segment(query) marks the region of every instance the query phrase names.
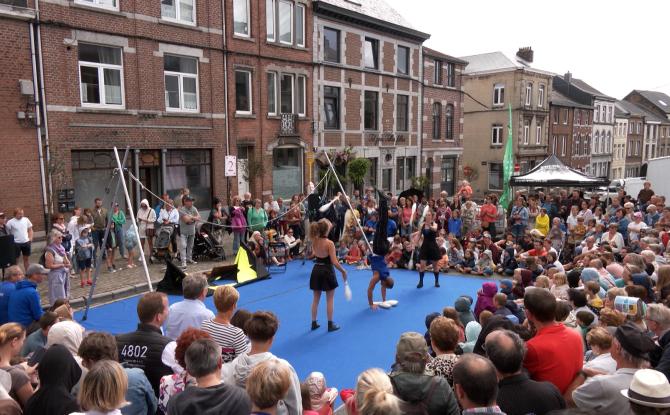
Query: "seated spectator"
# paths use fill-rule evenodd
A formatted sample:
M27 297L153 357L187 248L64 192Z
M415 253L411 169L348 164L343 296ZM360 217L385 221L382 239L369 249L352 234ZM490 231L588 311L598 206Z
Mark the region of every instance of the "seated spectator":
M447 381L443 377L427 374L425 369L429 359L428 348L423 337L419 333L407 332L402 334L396 348L395 364L390 375L391 381L395 395L412 407L421 407L430 415L458 415L460 411L452 390ZM404 411L411 412L406 408Z
M222 350L222 358L224 364L233 360L239 355L249 351L250 347L249 340L241 329L232 325L230 321L236 309L239 298L239 292L232 286L227 285L218 287L214 292L213 301L217 311L216 315L212 320L203 321L202 325L202 329L211 335L215 342L221 346Z
M670 380L670 308L660 304L648 304L645 320L647 329L654 333L658 338L657 340L659 347L652 356L652 361L656 370L666 375Z
M381 369L371 368L361 373L358 377L355 391L348 389L343 390L340 395L344 403L348 415L400 415L404 413L401 409L402 401L393 394L393 387L390 379Z
M277 360L267 360L256 365L251 371L246 388L248 394L252 404L252 415L264 415L277 413L277 404L286 394L291 384L290 371L287 367Z
M493 298L498 290L495 282L486 282L482 284L482 288L477 292L477 300L475 304L474 314L476 318L479 318L480 313L485 310L488 310L492 312L496 312L496 308L493 302Z
M460 342L465 340L465 327L461 323L458 312L452 307L444 307L442 311L442 315L454 321L458 330L458 341Z
M630 385L636 371L648 364L649 354L656 347L650 337L631 324L627 323L617 328L613 339L611 351L612 357L617 362L617 369L614 374L589 377L581 370L580 377L573 382L573 386L584 382L572 392L572 399L577 407L594 411L605 414L630 413L630 406L627 398L620 393Z
M284 242L288 248L290 253L290 259L298 255L300 247L302 241L294 236L294 232L293 229L288 229L286 233L283 238Z
M465 326L470 322L475 320L474 314L471 309L472 303L472 298L465 296L461 296L455 301L454 306L455 309L458 313L460 322Z
M584 351L582 341L578 333L555 321L556 300L551 293L545 290L532 287L527 289L524 298L524 302L527 319L536 331L535 336L526 343L527 349L524 365L533 380L540 381L548 381L553 383L563 394L582 367Z
M476 265L476 261L474 253L471 249L465 249L463 256L463 260L456 264L455 268L458 272L468 274L474 269Z
M523 362L526 351L526 347L519 335L509 330L499 330L491 332L486 338L485 342L487 355L495 367L498 377L498 389L497 402L501 410L509 415L523 415L531 413L542 415L554 410L566 408L565 402L559 390L551 382L539 382L531 380L523 370Z
M481 413L504 415L506 414L497 406L496 399L498 391L498 382L495 369L492 363L487 359L475 354L469 354L462 357L454 368L454 389L460 405L463 409L462 414L467 415Z
M246 334L245 328L246 322L250 320L252 316L251 312L245 309L238 309L231 318L231 324L236 327L239 328Z
M357 264L363 259L360 243L361 244L363 243L358 241L354 240L351 247L349 248L348 253L345 257L346 263L350 265Z
M167 319L165 323L165 334L168 338L175 339L185 330L190 327L201 329L202 322L213 319L215 314L205 306L204 301L206 297L208 288L208 282L204 275L198 274L196 275L189 275L184 278L182 283L184 300L171 305Z
M257 311L246 324L247 335L251 342L250 352L241 354L231 362L224 364L221 370L221 377L225 384L245 387L248 375L253 367L259 363L271 359L277 359L270 351L279 323L275 315L271 312ZM283 359L279 360L291 369L291 386L283 401L279 403L279 414L300 415L302 411L299 379L293 367Z
M62 345L68 349L83 370L82 360L78 354L78 350L84 336L84 327L73 321L60 321L52 326L47 337L46 347L48 348L56 344Z
M586 342L590 349L589 359L585 362L582 370L590 376L594 376L598 374L613 374L616 369L616 363L612 357L610 351L612 343L612 336L607 329L600 327L595 327L586 334Z
M495 269L495 265L491 257L491 251L487 249L482 252L479 259L476 263L474 270L472 272L473 274L491 276Z
M430 327L432 323L436 318L441 316L441 314L436 312L431 312L433 313L429 313L425 318L426 333L423 335L429 350L429 354L431 357L435 357L435 353L430 346L431 344Z
M153 389L146 376L143 370L138 368L123 368L127 378L128 386L125 397L125 399L129 404L120 409L121 414L126 415L134 415L155 414L157 407L157 401ZM95 332L87 335L80 344L78 353L82 361L83 366L90 372L93 366L99 362L105 360L118 362L118 350L116 340L111 334L100 332Z
M8 373L11 377L11 389L7 391L14 400L16 401L24 408L28 400L33 394L33 388L30 381L30 376L35 369L21 365L12 365L12 361L19 355L25 338L25 330L19 323L6 323L0 327L0 369Z
M602 289L598 282L594 281L588 281L584 286L584 290L587 296L587 302L589 307L598 311L603 308L603 301L600 297L599 294Z
M163 356L163 362L166 363L166 355L173 344L174 348L171 352L172 356L169 365L175 373L170 375L163 376L160 380L160 393L158 399L158 408L161 413L166 413L169 400L173 396L183 391L186 387L196 385L196 380L185 369L185 355L186 351L193 341L200 339L211 339L211 336L205 331L193 328L189 328L180 335L176 342L171 342L165 349Z
M472 321L466 325L465 330L465 342L459 343L459 347L460 347L463 353L472 353L475 345L480 334L482 330L482 325L476 321Z
M11 293L15 291L17 282L21 281L24 276L23 272L18 265L13 265L4 270L4 280L0 285L0 325L10 322L9 315L9 300Z
M436 318L431 322L430 329L430 336L431 346L436 355L425 367L435 375L444 377L448 381L450 386L453 384L453 368L457 361L459 356L454 353L459 339L459 327L455 321L449 318L440 316Z
M154 391L155 396L159 396L159 384L161 377L172 373L171 368L165 365L162 360L162 354L170 339L162 335L161 328L167 317L169 312L167 296L163 293L157 292L150 292L143 295L140 299L137 306L137 313L140 321L136 331L116 336L119 353L119 361L126 367L140 368L144 371Z
M558 272L553 275L553 283L550 289L550 293L555 297L560 300L568 300L568 294L567 294L569 287L567 283L567 278L564 272Z
M115 415L120 413L119 409L125 406L126 402L125 398L128 386L128 380L122 366L117 362L109 360L103 360L94 365L90 371L84 376L79 395L79 403L84 413L74 413L70 415Z
M40 387L27 402L24 414L29 415L33 414L68 415L73 412L79 411L80 407L75 397L70 392L79 381L82 375L82 370L68 349L61 345L54 345L47 350L41 359L37 368L40 382Z
M328 415L333 413L332 406L338 395L338 390L335 388L328 388L323 374L319 372L311 372L308 376L305 381L309 391L309 398L310 402L309 407L318 414L323 415Z
M248 415L251 410L251 403L248 395L243 390L221 380L221 371L222 361L220 348L212 339L200 339L195 341L189 346L185 356L186 369L191 376L195 377L197 386L187 388L183 391L171 398L168 404L167 415L216 414L229 415Z
M31 264L26 271L26 279L16 282L16 289L9 298L8 307L8 315L9 321L17 322L27 328L39 320L43 312L41 304L40 296L37 289L38 284L42 283L50 271L39 264Z
M598 320L595 314L588 306L588 302L586 294L583 290L571 288L568 292L569 303L573 306L573 310L571 312L571 316L575 317L577 313L581 311L585 311L590 313L594 315L594 324L598 325Z
M53 312L45 312L40 318L39 323L39 329L27 336L22 349L21 350L21 356L26 357L40 349L44 348L46 346L49 329L60 320L57 314Z
M667 409L670 408L670 384L665 376L661 373L655 370L649 369L640 369L635 374L628 389L620 391L629 400L631 412L636 415L660 415L667 414Z

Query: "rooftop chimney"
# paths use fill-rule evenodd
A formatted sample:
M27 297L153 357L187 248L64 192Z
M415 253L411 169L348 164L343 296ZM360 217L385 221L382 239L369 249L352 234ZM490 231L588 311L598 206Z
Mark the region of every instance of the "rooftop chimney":
M529 63L533 63L533 57L534 53L532 49L532 47L522 47L524 48L519 48L519 49L516 55L520 58Z
M568 71L564 76L564 79L567 84L570 84L571 82L572 76L571 72Z

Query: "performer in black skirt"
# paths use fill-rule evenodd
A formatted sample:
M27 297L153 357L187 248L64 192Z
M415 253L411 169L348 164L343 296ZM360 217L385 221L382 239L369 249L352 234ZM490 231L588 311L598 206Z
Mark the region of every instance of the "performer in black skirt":
M421 230L415 233L415 240L423 238L419 254L419 282L416 288L423 288L423 283L424 273L427 261L432 262L435 279L435 287L440 287L439 280L439 271L437 263L440 258L440 251L436 241L438 226L434 221L432 212L428 211L425 216L425 221Z
M341 328L333 323L334 291L339 286L335 275L334 267L340 271L345 284L347 283L347 273L339 263L337 257L334 243L327 238L332 226L330 221L326 219L322 219L317 222L311 222L309 230L312 243L312 251L315 257L315 263L310 278L310 288L313 292L313 300L311 310L311 316L312 320L311 329L316 331L320 326L317 321L317 313L322 291L326 291L327 305L328 331L331 332Z

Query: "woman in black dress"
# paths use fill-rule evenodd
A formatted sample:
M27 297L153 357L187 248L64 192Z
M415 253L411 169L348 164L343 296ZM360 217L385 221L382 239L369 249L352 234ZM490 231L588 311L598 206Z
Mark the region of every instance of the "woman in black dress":
M415 240L423 239L419 254L419 263L418 267L419 271L419 282L416 288L423 288L423 283L424 273L427 261L431 262L433 266L433 271L435 278L435 287L440 287L439 280L439 269L437 263L441 256L439 248L436 241L438 227L436 222L434 222L433 212L428 211L425 216L425 220L422 229L415 233Z
M328 237L332 227L331 222L326 219L322 219L317 222L311 222L309 230L312 243L312 251L315 257L315 263L310 278L310 288L313 292L313 300L311 310L311 315L312 321L311 330L317 330L320 326L317 322L317 313L322 291L326 291L327 307L328 329L329 332L338 330L340 327L334 324L333 319L334 293L338 285L335 274L334 267L340 271L343 279L346 285L347 279L347 274L340 264L337 258L335 245Z

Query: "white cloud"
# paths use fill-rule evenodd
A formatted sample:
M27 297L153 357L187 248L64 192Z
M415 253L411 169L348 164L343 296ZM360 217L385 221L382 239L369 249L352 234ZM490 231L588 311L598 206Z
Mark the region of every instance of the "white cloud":
M541 0L472 0L462 1L440 0L386 0L417 29L432 34L426 46L454 56L463 56L500 50L512 56L520 47L532 46L535 56L533 66L560 74L570 71L574 77L582 79L605 94L621 99L633 89L658 90L670 94L670 2L646 0L632 2L624 0L564 0L560 2Z

